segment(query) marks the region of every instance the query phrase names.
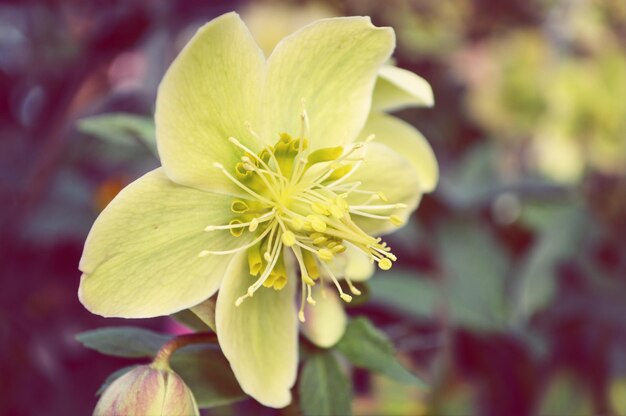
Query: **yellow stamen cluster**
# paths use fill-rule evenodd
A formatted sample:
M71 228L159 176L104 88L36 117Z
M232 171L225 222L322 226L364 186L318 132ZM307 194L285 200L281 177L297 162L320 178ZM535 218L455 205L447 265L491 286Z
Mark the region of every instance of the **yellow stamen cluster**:
M242 151L242 157L230 172L220 164L215 165L236 185L246 193L246 198L233 199L231 206L233 217L228 225L209 225L207 231L228 230L235 239L247 232L255 235L251 242L233 250L221 251L201 251L200 256L215 254L230 254L246 249L250 275L256 277L256 281L250 285L246 293L237 300L237 306L262 286L280 291L287 283L286 255L294 257L299 267L302 286L299 319L304 321L304 303L316 304L311 295L311 287L318 283L320 278L333 282L344 301L351 302L352 296L344 292L331 267L334 257L346 250L347 245L351 245L366 253L382 270L388 270L396 259L387 245L378 238L371 237L358 227L352 219L352 215L388 221L395 225L401 225L402 221L397 215L381 215L380 212L388 212L405 207L401 204L384 204L387 200L383 193L359 190L360 182L347 182L363 160L354 155L367 144L357 143L346 148L340 147L324 148L309 152L307 139L281 134L277 143L255 153L234 138L230 138L231 143ZM351 194L365 194L366 202L360 205L349 205L348 200ZM347 285L353 295L359 295L360 291L346 278ZM306 129L306 115L303 113L303 134Z

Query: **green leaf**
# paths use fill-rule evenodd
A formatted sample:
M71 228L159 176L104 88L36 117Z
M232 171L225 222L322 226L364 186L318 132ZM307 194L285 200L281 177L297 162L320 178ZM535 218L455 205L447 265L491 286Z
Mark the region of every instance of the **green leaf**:
M84 332L80 334L76 335L76 340L86 347L107 355L122 357L136 358L141 357L150 357L156 354L160 347L172 337L148 330L135 327L108 327Z
M493 167L493 150L487 145L480 144L471 148L457 164L455 169L448 171L441 181L438 190L444 202L450 207L456 210L463 211L474 208L483 204L488 200L494 188L498 185L497 180L498 176L494 174Z
M325 350L320 350L309 355L304 364L300 378L299 390L301 410L305 416L336 415L351 415L351 403L352 389L351 382L342 371L339 363L331 351Z
M118 145L133 145L138 141L155 155L157 155L155 133L155 126L152 119L146 117L123 113L109 113L90 117L79 120L77 124L78 130L82 132L96 137L110 143Z
M376 302L383 303L388 306L421 317L432 317L436 305L441 299L441 294L435 283L432 279L422 278L416 274L406 270L393 269L383 273L379 273L372 279L368 282L370 291L371 301Z
M247 398L246 394L241 390L228 362L217 346L207 345L198 345L180 349L173 356L170 362L171 368L181 376L193 393L199 408L208 408L220 406L236 402Z
M336 349L346 356L355 366L365 368L383 374L396 381L407 384L412 384L422 386L426 384L409 371L397 360L395 350L392 344L386 335L373 326L370 321L365 318L361 317L350 321L343 337L336 346Z
M441 245L442 264L444 268L447 292L443 296L447 300L451 320L453 324L474 329L491 330L501 330L507 325L507 310L505 300L504 282L508 268L508 256L501 247L497 245L489 232L478 224L457 221L446 223L439 228L438 234Z
M549 208L529 206L525 211L525 222L538 229L539 236L537 241L522 262L516 288L516 300L514 320L526 320L534 313L549 303L556 291L556 268L558 263L576 254L579 248L585 222L585 215L579 208L568 205Z
M102 394L107 387L117 379L133 369L139 365L131 365L119 369L109 375L105 380L101 386L96 393L96 397Z
M204 332L212 330L209 326L205 323L194 313L189 309L185 309L169 316L175 320L179 323L197 332Z

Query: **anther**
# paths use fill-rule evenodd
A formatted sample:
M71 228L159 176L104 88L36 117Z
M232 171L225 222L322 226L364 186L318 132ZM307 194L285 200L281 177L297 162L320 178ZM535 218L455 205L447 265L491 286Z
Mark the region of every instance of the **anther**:
M331 251L336 254L341 253L343 253L346 249L345 245L339 244L333 247L332 247Z
M328 206L328 210L333 217L337 219L341 219L343 218L345 214L345 210L338 206L334 204L332 204Z
M258 228L259 222L258 218L254 217L250 222L249 229L250 232L253 232Z
M385 270L389 270L392 266L392 261L386 258L383 258L378 261L378 265L380 269Z
M403 225L404 223L404 222L399 216L395 215L391 215L389 218L390 222L394 225L399 227Z
M281 239L284 245L288 247L292 247L295 244L296 238L293 232L286 230L286 231L282 233Z
M315 231L319 232L323 232L325 231L327 227L326 223L323 219L323 218L318 215L312 215L312 214L307 216L307 220L310 222L311 226Z
M362 294L362 292L355 287L351 284L350 283L349 287L352 294L357 295L357 296Z
M294 230L299 231L303 229L304 227L304 222L300 217L296 217L291 220L291 226Z
M329 207L328 207L323 204L319 202L313 202L315 203L311 204L311 209L317 214L328 216L331 212L329 211Z
M330 261L332 260L334 255L333 254L329 249L323 248L317 251L319 258L325 261Z
M339 297L347 303L350 303L353 297L345 293L341 293Z

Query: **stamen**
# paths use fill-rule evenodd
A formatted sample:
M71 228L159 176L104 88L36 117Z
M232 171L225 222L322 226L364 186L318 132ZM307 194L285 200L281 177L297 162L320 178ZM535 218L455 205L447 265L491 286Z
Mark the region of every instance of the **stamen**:
M362 209L369 210L378 210L397 209L407 208L407 205L402 203L397 203L397 204L375 205L351 205L350 207L351 209L364 210Z
M334 255L332 251L328 249L324 248L317 250L317 254L319 258L325 261L330 261L333 259Z
M306 217L307 219L310 223L313 229L318 232L324 232L327 228L326 221L325 223L324 218L318 215L311 214Z
M223 165L218 162L214 162L214 167L221 170L233 183L259 200L269 205L273 205L272 201L271 201L264 197L260 195L243 184L227 172Z
M278 200L279 196L275 188L277 188L276 182L274 182L274 186L270 185L265 175L270 173L269 172L259 168L252 164L247 163L243 165L246 170L255 172L258 176L263 182L267 188L272 194L275 199ZM273 178L270 174L270 178L274 179Z
M353 294L358 296L362 294L362 292L354 286L351 280L346 276L344 276L344 280L346 281L351 292Z
M243 300L249 297L252 297L255 292L261 287L263 283L268 277L274 268L280 256L278 253L282 247L280 240L276 239L271 255L270 254L271 260L265 270L259 279L252 285L248 287L246 295L242 296L236 300L236 306L239 306Z
M252 221L243 223L238 223L226 225L217 226L211 225L207 226L204 230L208 232L218 230L229 230L235 228L244 228L250 226L255 219L257 223L261 223L270 220L275 213L275 209L272 209L271 211L259 217L253 219Z
M375 215L375 214L366 213L362 211L356 209L350 208L350 213L369 218L376 219L385 220L389 220L390 216Z
M380 269L384 270L388 270L392 267L392 263L389 259L385 258L378 260L378 265Z
M325 263L321 263L324 268L335 285L340 295L340 298L346 302L347 303L351 302L352 298L351 296L343 292L343 291L337 279L334 275L331 270Z
M283 232L281 238L284 245L288 247L292 247L295 244L296 238L293 232L292 232L288 230Z
M311 291L312 293L311 285L307 286L307 302L312 305L316 305L316 301L313 299L312 295Z
M404 223L404 222L399 216L395 215L391 215L389 219L392 224L399 227L405 224Z
M301 285L301 297L300 308L298 313L298 317L301 322L304 323L305 321L304 309L305 305L306 291L306 286L304 281L302 278Z
M272 230L276 228L276 224L272 226L268 226L265 231L250 243L242 246L235 249L220 251L204 250L199 253L198 257L204 257L210 254L216 255L220 255L233 254L251 247L260 241Z

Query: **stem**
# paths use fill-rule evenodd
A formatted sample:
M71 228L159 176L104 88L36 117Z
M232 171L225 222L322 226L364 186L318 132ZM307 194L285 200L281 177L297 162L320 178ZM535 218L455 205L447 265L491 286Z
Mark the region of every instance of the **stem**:
M169 369L169 361L172 355L179 349L188 345L196 344L217 343L217 336L215 333L195 333L176 336L164 344L157 353L152 363L152 366L163 369Z

